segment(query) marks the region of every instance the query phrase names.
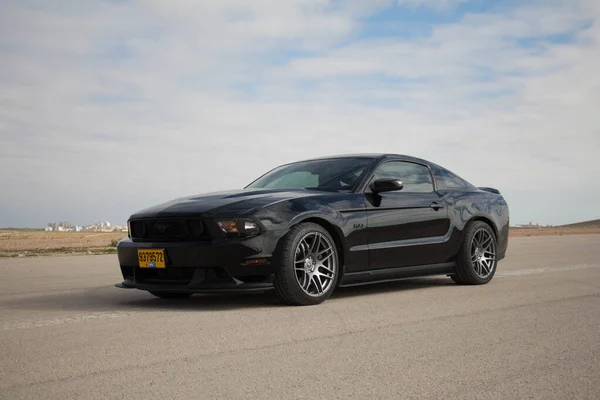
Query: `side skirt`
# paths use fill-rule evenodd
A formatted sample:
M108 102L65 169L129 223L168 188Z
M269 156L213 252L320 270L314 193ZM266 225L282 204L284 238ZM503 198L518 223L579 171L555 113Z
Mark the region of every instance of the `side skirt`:
M455 273L455 262L446 263L426 265L405 267L390 268L350 273L344 275L339 287L345 287L377 283L419 277L435 275L450 275Z

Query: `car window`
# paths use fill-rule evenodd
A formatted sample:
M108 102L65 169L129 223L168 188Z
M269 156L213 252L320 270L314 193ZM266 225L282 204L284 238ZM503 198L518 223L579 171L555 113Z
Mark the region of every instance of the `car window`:
M264 186L266 188L285 188L308 187L314 187L318 186L319 182L319 176L310 172L306 171L297 171L280 177L272 181Z
M437 176L437 177L441 184L441 186L447 189L470 189L474 186L470 184L463 179L459 177L451 172L442 168L441 167Z
M399 179L403 184L402 193L411 192L427 193L435 191L434 190L433 182L429 168L423 165L407 162L397 162L388 162L381 165L375 170L372 180L381 179Z
M318 190L337 192L351 192L356 185L365 170L373 161L371 158L344 158L317 160L298 162L278 167L259 178L246 188L290 188L301 189L299 188Z

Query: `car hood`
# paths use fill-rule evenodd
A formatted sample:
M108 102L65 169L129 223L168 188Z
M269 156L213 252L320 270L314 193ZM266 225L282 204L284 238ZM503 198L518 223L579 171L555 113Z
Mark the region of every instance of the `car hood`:
M312 196L318 196L332 193L302 189L245 189L241 190L211 193L200 195L180 198L144 209L131 215L129 219L144 218L188 216L218 216L235 217L246 214L270 204L291 199Z

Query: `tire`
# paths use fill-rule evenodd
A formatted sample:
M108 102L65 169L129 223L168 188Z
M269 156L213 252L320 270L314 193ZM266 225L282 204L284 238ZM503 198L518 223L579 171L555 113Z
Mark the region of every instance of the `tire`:
M303 306L320 304L330 297L336 285L340 269L338 252L334 241L330 234L320 225L313 223L302 223L295 226L281 239L275 254L274 260L277 266L273 284L278 298L285 304Z
M193 294L189 293L165 292L157 291L149 291L149 293L159 298L164 299L183 299L188 298Z
M452 280L457 284L462 285L466 285L467 283L459 278L457 274L452 274L454 275L449 275Z
M475 221L467 225L463 237L460 250L457 259L456 273L450 277L456 283L462 285L480 285L488 283L493 277L496 271L497 265L497 239L495 234L491 227L486 223L482 221Z

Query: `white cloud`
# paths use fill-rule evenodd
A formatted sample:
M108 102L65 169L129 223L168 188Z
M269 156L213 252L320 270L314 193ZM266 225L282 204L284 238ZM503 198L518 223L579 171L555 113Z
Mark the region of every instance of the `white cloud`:
M82 223L106 218L121 222L136 209L177 196L243 186L264 171L282 162L328 154L377 151L413 154L445 165L477 184L497 186L505 193L519 222L531 219L553 223L597 217L592 206L600 200L600 190L588 185L600 172L595 153L600 146L599 118L595 108L600 104L598 6L593 2L540 2L492 12L468 14L455 23L434 26L430 36L415 38L359 38L364 18L394 3L390 1L253 1L232 0L216 2L142 2L62 3L48 7L9 3L0 18L0 161L4 166L0 186L7 189L0 198L0 225L40 225L57 218ZM406 1L400 6L454 7L458 1ZM543 37L577 32L573 40L553 41ZM534 47L522 45L533 36L538 41Z
M446 8L457 5L461 3L465 3L469 0L396 0L396 5L403 6L422 6L434 8Z

